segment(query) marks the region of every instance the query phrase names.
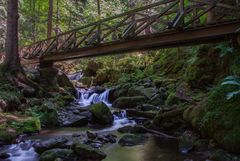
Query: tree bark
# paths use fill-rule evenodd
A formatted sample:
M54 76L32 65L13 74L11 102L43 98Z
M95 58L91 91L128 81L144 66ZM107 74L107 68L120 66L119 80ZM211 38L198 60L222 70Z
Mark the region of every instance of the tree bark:
M5 71L6 72L22 72L22 67L21 67L19 55L18 50L18 21L19 17L18 12L18 0L8 0L7 22L7 33L6 38L7 36L5 47L6 54L4 63Z
M49 0L49 4L48 17L47 33L47 38L50 38L52 35L52 25L53 11L53 0Z

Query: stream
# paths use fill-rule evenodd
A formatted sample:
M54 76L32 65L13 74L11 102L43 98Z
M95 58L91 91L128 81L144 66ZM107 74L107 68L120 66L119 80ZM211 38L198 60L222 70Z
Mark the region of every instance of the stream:
M133 146L129 147L122 147L117 143L104 145L101 149L103 151L107 154L107 158L104 159L104 161L206 161L201 158L199 154L192 154L192 153L184 155L179 152L178 147L178 142L164 139L153 136L149 134L149 138L147 142L142 145ZM40 133L33 136L22 139L18 139L17 144L7 145L0 147L0 153L7 153L10 157L7 159L0 161L39 161L39 156L34 150L33 146L34 141L41 139L46 139L67 136L65 137L71 136L76 133L84 133L88 130L95 132L99 134L113 134L117 136L117 141L124 135L117 132L117 129L128 125L132 126L137 123L133 120L129 120L126 115L126 111L121 111L118 115L114 115L114 122L112 126L108 127L101 128L97 127L89 126L77 128L78 127L72 128L66 127L62 128L48 129L43 129ZM109 92L109 88L100 93L95 93L90 90L86 89L78 89L78 94L77 98L75 102L81 107L85 107L95 103L104 102L112 111L116 110L111 107L111 104L108 100Z

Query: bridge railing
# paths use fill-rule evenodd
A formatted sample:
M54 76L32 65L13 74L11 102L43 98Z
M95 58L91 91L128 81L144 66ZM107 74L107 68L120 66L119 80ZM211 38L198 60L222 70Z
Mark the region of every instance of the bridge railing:
M26 59L40 58L41 57L53 53L60 53L69 51L73 51L77 49L86 48L125 40L138 38L140 36L154 34L169 31L169 32L184 31L184 30L212 24L235 20L240 18L240 9L236 0L228 1L228 3L222 3L218 0L166 0L162 0L162 1L146 6L112 17L101 20L78 28L59 35L33 44L20 49L21 56Z

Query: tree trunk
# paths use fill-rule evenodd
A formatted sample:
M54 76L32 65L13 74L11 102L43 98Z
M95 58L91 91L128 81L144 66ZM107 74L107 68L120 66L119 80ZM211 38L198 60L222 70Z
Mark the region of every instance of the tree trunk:
M53 11L53 0L49 0L49 6L48 15L48 19L47 34L47 38L50 38L52 34L52 25Z
M22 72L22 67L21 67L19 55L18 50L18 21L19 17L18 12L18 0L8 0L7 22L7 36L5 48L6 52L5 60L4 62L5 72Z

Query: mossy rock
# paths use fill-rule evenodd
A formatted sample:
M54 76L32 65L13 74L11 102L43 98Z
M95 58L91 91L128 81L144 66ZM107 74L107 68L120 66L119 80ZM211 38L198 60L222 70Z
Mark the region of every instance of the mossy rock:
M131 108L135 108L139 105L143 104L147 102L147 98L143 96L136 96L134 97L121 97L114 101L113 103L113 107L122 109Z
M211 137L223 148L234 153L240 153L240 99L240 95L236 95L230 100L226 99L226 94L235 90L237 90L236 87L232 86L219 86L212 90L212 91L209 96L206 106L206 111L203 116L200 123L200 129L203 134L207 134L210 138Z
M68 149L52 149L47 151L46 151L42 154L41 155L39 161L56 161L56 159L72 160L73 160L75 156L74 155L73 151Z
M144 88L144 86L136 86L138 87L133 87L128 90L128 96L132 97L135 96L144 96L148 98L149 99L151 98L155 91L155 89L153 88Z
M57 108L55 104L53 102L49 101L44 101L40 108L41 112L40 118L41 122L44 126L51 127L57 126L59 125L58 118Z
M165 104L168 106L171 106L177 104L179 104L183 101L175 94L177 93L173 93L169 94L169 95L166 100Z
M97 104L91 105L90 107L90 111L92 114L92 120L90 120L94 123L103 125L107 125L112 124L114 119L113 115L108 107L105 103L99 103Z
M106 158L106 154L101 151L97 149L95 149L88 145L82 144L78 144L74 146L74 152L79 156L80 156L85 159L90 159L101 160L105 158Z
M146 135L138 134L127 134L125 135L120 139L118 143L120 144L118 145L125 146L132 146L141 145L145 143L147 143L145 142L149 139L148 138Z

